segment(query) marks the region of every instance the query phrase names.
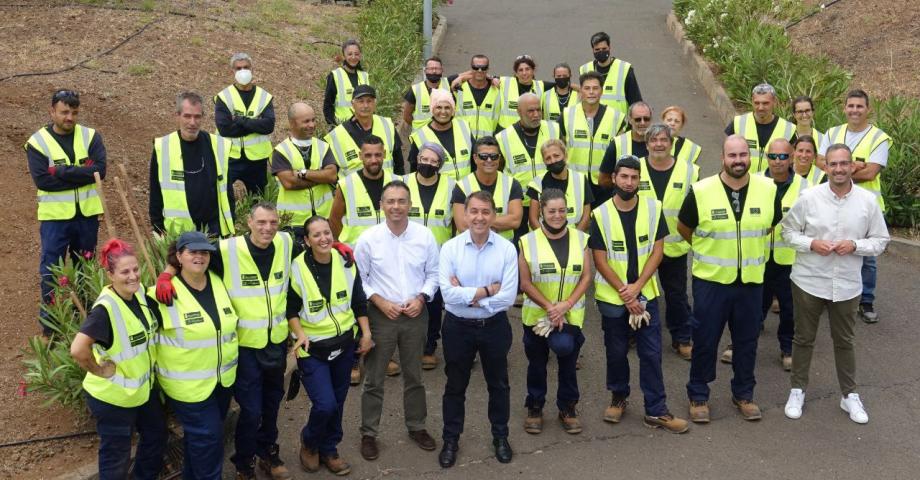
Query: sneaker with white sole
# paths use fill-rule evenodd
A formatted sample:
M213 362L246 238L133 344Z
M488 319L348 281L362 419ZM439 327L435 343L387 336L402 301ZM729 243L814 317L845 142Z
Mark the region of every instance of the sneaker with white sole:
M803 389L794 388L790 390L789 398L786 403L784 411L787 418L794 419L798 419L801 417L805 399L805 395Z
M868 423L868 416L860 399L858 394L855 393L851 393L845 397L841 398L840 405L841 409L848 413L851 420L855 422L855 423L864 424Z

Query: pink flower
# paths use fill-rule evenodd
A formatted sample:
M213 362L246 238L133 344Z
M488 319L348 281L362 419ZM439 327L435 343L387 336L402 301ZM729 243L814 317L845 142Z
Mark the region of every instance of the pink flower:
M83 253L83 257L87 260L91 260L94 256L94 253L91 251L84 251Z
M61 275L58 279L58 284L63 287L65 287L70 284L69 283L69 278L65 275Z

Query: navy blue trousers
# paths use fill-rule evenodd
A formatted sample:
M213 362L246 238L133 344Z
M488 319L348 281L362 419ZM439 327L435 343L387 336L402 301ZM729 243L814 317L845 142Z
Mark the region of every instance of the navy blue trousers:
M265 458L269 457L271 448L275 445L278 437L277 421L279 408L284 394L284 367L273 369L262 367L256 357L256 349L240 347L236 381L234 385L234 396L240 407L240 411L235 430L235 454L230 458L239 470L248 470L255 455Z
M527 375L527 396L525 400L525 408L536 408L540 409L544 407L548 389L547 380L547 366L551 351L549 345L548 338L540 336L534 333L531 326L524 325L522 338L525 354L528 360ZM554 330L550 335L574 335L575 347L568 355L561 357L557 356L558 363L556 404L559 410L565 410L579 401L580 397L577 380L576 365L580 351L585 339L581 329L574 326L567 325L562 332Z
M97 432L100 438L98 457L100 480L123 480L129 477L132 435L135 430L139 436L135 464L131 478L139 480L154 480L158 478L163 462L163 456L168 436L164 411L158 390L153 390L147 402L141 406L130 408L120 407L97 399L88 394L85 395L88 407L96 421Z
M443 309L443 297L438 289L433 298L426 305L429 315L426 345L424 351L424 355L433 355L437 348L437 342L442 337L440 333L441 329Z
M337 446L343 438L342 422L345 402L350 385L350 373L353 363L355 346L353 342L331 361L308 357L298 359L298 367L301 372L301 381L312 403L307 422L301 432L301 439L304 446L317 451L323 456L337 455Z
M183 402L167 397L168 402L182 425L184 433L184 449L183 480L221 480L224 451L223 425L232 397L232 389L217 385L209 397L199 402Z
M687 254L677 257L664 257L658 269L658 276L664 296L666 310L665 321L666 326L670 333L671 341L683 344L690 343L692 335L692 314L687 293Z
M99 221L97 216L75 218L70 220L53 220L40 222L40 231L41 247L39 271L40 275L40 286L42 302L46 303L51 299L52 287L48 283L54 281L50 268L69 254L73 260L87 252L91 254L95 251L98 235ZM47 336L52 331L42 324L41 327ZM40 309L40 318L44 318L45 314Z
M772 259L766 263L764 276L762 310L762 315L765 319L772 304L773 296L777 298L780 307L777 337L782 353L791 355L794 330L792 290L790 277L791 271L791 265L777 265Z

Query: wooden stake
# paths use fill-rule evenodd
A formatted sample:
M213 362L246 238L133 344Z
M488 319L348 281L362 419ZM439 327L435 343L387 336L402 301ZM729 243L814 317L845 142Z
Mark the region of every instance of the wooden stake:
M109 239L117 237L117 232L104 196L102 182L99 172L94 172L94 176L95 180L97 193L102 205L104 221Z
M83 319L85 320L87 316L87 312L84 306L75 293L72 289L69 294L70 298L72 302L81 314ZM95 174L98 176L98 173Z
M152 263L147 249L145 240L141 233L134 216L133 210L125 192L126 189L118 175L114 179L116 190L127 212L130 225L132 229L138 249L140 249L143 256L149 272L152 278L156 280L157 274ZM122 172L124 172L124 168L119 164Z

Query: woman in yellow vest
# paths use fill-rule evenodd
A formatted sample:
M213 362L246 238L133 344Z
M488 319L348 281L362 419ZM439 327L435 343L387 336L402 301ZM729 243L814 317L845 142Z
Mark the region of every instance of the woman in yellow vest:
M81 368L87 371L83 386L88 406L95 418L100 441L98 457L100 480L128 478L131 448L132 431L136 430L139 435L133 478L146 479L158 479L167 437L165 415L152 377L155 360L154 338L158 323L155 311L149 308L143 287L140 283L140 273L137 259L131 246L118 239L110 239L102 248L99 258L110 284L104 287L71 346L71 355Z
M556 354L558 365L558 381L556 402L562 427L567 433L576 434L582 431L575 407L579 399L576 371L576 365L584 338L582 333L585 311L585 293L592 280L590 262L587 249L588 235L568 223L566 194L557 188L547 188L541 192L539 204L542 218L541 227L520 238L519 269L520 288L526 296L522 310L524 352L528 358L525 432L534 434L542 432L542 412L547 391L547 365L550 351Z
M508 128L519 120L519 115L517 109L518 98L525 93L532 93L542 99L545 88L543 81L534 79L536 65L531 55L519 55L513 63L514 76L503 76L499 78L499 83L498 126L497 130Z
M216 274L208 271L210 255L216 248L202 232L185 232L168 249L167 262L180 273L170 280L175 293L172 304L158 303L162 323L157 338L157 380L184 430L184 452L183 479L221 479L223 460L223 425L232 395L232 388L235 382L238 359L237 317L224 284ZM150 287L148 294L155 295L155 287Z
M671 128L674 139L671 154L676 160L683 161L689 161L696 164L699 158L701 151L701 147L688 138L678 135L686 123L686 111L681 107L672 105L663 110L661 116L661 120Z
M301 432L300 462L307 472L316 472L322 463L335 475L347 475L351 467L338 455L337 446L343 438L342 424L344 403L348 392L354 356L368 352L374 345L367 315L367 301L359 274L352 261L350 266L337 254L332 254L334 239L328 220L319 216L312 216L304 225L306 250L293 261L292 276L287 299L287 316L290 330L296 339L292 353L296 358L302 383L312 403L308 420ZM361 336L356 349L355 334L360 326Z
M809 186L814 186L824 181L826 177L825 172L820 169L816 164L818 145L817 140L813 137L809 135L804 135L796 138L795 142L793 142L794 152L794 157L793 168L796 174L803 177Z
M793 118L791 120L796 126L795 137L811 136L819 146L823 139L823 133L814 127L814 103L811 97L803 95L797 97L791 102Z
M352 105L352 96L355 88L359 85L369 85L369 76L361 64L362 56L361 47L357 40L349 39L342 44L342 52L343 62L341 66L333 70L327 75L323 103L323 113L325 121L329 129L351 118L353 114Z

